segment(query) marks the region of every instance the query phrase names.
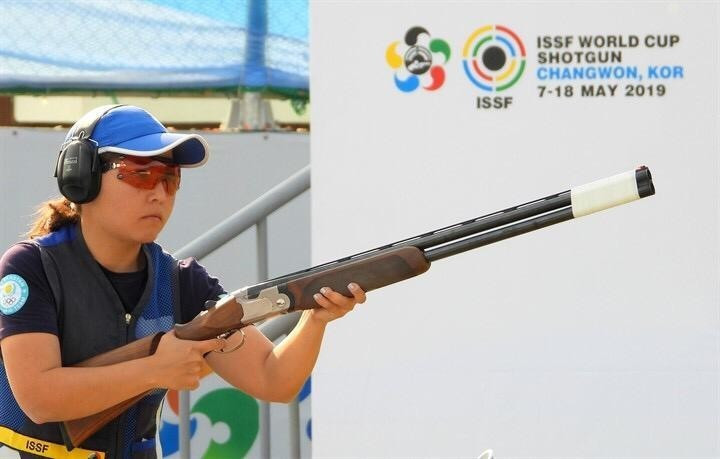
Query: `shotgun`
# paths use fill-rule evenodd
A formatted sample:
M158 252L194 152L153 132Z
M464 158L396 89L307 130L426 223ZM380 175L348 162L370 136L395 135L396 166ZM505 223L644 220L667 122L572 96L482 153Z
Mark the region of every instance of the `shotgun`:
M367 292L419 275L428 270L432 262L489 244L646 197L655 194L651 173L647 167L641 166L634 170L596 181L553 195L359 253L237 290L215 302L207 302L206 309L187 324L175 324L174 329L178 339L203 340L213 338L280 314L318 307L312 296L326 286L347 296L352 296L346 286L353 281ZM90 417L64 422L62 430L66 446L71 450L147 394L146 392ZM91 358L77 365L84 367L103 366L152 355L158 346L162 333L157 333Z

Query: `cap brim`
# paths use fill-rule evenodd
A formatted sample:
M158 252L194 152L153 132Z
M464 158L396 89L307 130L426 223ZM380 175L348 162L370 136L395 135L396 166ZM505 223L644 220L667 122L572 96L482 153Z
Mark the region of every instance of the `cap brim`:
M202 165L207 161L209 154L209 147L205 139L196 134L162 133L154 133L127 141L117 145L102 147L97 150L99 154L111 152L143 157L157 156L173 149L173 161L184 167L197 167Z

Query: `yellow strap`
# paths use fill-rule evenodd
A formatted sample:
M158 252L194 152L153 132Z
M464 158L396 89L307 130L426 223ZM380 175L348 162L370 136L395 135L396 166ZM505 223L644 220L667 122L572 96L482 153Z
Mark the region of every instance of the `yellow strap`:
M0 442L14 449L45 457L61 459L105 459L105 452L87 450L79 448L75 448L69 452L64 445L54 443L37 439L23 435L3 426L0 426Z

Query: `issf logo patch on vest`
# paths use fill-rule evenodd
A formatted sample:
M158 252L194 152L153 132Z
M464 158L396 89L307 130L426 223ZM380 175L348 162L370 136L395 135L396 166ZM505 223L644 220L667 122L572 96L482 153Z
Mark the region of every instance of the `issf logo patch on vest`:
M0 279L0 312L4 315L10 315L20 310L26 302L29 296L29 289L27 283L21 276L14 274L10 274Z

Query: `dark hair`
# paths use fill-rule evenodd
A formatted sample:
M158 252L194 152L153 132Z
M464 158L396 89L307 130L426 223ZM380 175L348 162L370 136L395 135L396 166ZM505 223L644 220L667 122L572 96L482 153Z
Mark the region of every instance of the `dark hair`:
M26 235L29 238L37 238L48 234L67 224L80 222L80 210L67 199L63 197L47 201L41 204L38 208L35 214L35 219Z

